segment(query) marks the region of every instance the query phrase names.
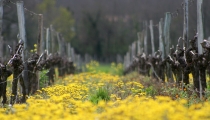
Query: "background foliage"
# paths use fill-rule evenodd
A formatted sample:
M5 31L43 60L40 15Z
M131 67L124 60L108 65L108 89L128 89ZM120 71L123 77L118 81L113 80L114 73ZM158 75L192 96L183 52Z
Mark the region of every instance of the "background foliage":
M51 23L58 32L61 32L66 41L71 41L71 45L74 47L76 52L82 55L87 53L101 61L107 62L114 61L117 54L124 55L127 50L128 52L128 45L137 39L136 33L143 29L143 21L153 20L155 25L159 22L160 18L164 18L165 12L174 12L178 10L178 16L172 19L171 30L171 38L173 46L177 43L177 39L183 34L183 13L182 4L183 0L128 0L109 0L103 1L105 0L35 0L31 1L27 0L23 0L26 8L35 12L44 14L44 26L48 28ZM17 19L16 6L8 3L4 5L3 30L3 36L6 41L17 41L18 26ZM38 36L37 32L38 28L37 24L38 20L36 16L30 14L29 12L25 11L28 46L29 50L37 40ZM196 12L196 0L189 6L189 36L191 39L196 31L196 21L197 17ZM210 2L209 0L204 0L203 16L204 20L204 38L207 39L210 35L209 20L210 22L210 14L208 14ZM159 39L158 38L158 28L154 26L155 38L155 47L158 48ZM150 44L150 38L148 38L148 44ZM17 0L12 1L16 2Z

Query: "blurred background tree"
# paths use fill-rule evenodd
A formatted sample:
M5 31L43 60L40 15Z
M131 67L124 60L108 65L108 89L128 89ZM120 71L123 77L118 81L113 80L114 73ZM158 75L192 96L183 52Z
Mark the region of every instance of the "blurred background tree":
M67 42L70 42L75 36L75 21L72 15L71 10L70 12L67 8L60 6L61 7L56 6L56 0L44 0L39 4L38 3L37 8L38 12L43 14L44 16L44 26L50 26L52 24L56 31L61 33Z
M137 40L137 32L142 31L143 21L147 20L148 21L152 19L155 25L159 22L160 18L164 18L165 12L174 12L179 8L179 12L178 16L172 19L171 30L171 37L173 45L177 44L177 40L183 33L183 10L181 5L184 0L113 0L23 0L26 8L39 14L44 14L44 24L45 28L52 24L56 30L62 34L66 41L70 41L73 48L75 48L76 53L83 55L87 53L104 62L110 62L115 60L117 54L124 55L128 51L128 47L133 41ZM4 6L3 27L3 36L6 41L13 41L17 40L18 27L17 20L16 6L6 2ZM26 23L26 32L29 49L33 48L33 44L36 43L38 36L38 20L36 15L31 15L29 12L25 11ZM196 0L194 0L194 3L190 4L189 13L189 37L192 38L197 27L196 24L197 17L196 10ZM210 35L210 14L207 12L210 11L210 0L204 0L204 6L203 10L204 20L204 38L208 38ZM158 31L157 27L154 27L155 37L155 45L157 49L159 41ZM19 1L18 0L14 0L13 2Z

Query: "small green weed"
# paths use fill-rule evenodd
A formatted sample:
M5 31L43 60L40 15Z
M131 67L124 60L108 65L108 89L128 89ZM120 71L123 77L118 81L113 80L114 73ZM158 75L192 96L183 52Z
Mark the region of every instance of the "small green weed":
M101 88L99 88L96 92L96 94L95 92L92 96L91 94L90 100L92 103L97 104L99 104L97 103L101 100L108 101L110 100L110 97L107 89Z
M146 88L145 87L143 91L147 94L146 95L153 97L157 94L157 93L154 87L152 86L150 86Z
M49 70L42 70L40 73L40 79L39 86L40 84L40 89L46 87L47 79L48 81L48 76L46 75L48 71Z

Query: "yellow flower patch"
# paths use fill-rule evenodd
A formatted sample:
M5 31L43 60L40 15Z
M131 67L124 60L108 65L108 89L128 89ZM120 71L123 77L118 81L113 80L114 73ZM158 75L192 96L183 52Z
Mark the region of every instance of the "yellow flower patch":
M37 94L28 98L26 104L15 104L12 106L0 107L0 120L97 120L154 120L163 120L161 119L177 120L181 119L186 120L210 119L210 102L205 102L202 104L196 104L186 107L187 101L184 99L177 100L173 100L169 97L157 96L154 99L150 97L146 97L144 92L141 90L145 87L134 78L131 80L124 80L126 78L104 73L98 73L88 72L79 74L66 76L61 83L56 85L44 88L41 90L37 91ZM89 99L91 94L95 91L101 87L106 88L110 94L110 101L106 102L102 100L97 104L91 103Z

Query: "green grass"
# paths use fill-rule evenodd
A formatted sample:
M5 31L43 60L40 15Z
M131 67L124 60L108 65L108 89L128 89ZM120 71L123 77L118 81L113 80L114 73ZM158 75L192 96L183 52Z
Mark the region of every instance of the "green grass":
M112 69L111 71L111 66L108 64L100 64L99 66L95 67L95 71L99 72L110 73L111 73Z
M107 89L101 88L99 88L95 93L91 95L90 100L92 103L97 104L99 104L97 103L101 100L108 101L110 100L110 96Z
M122 75L123 74L123 70L122 69L118 69L115 67L111 66L111 64L100 64L99 66L95 66L94 69L94 70L96 73L101 72L108 73L114 75Z

